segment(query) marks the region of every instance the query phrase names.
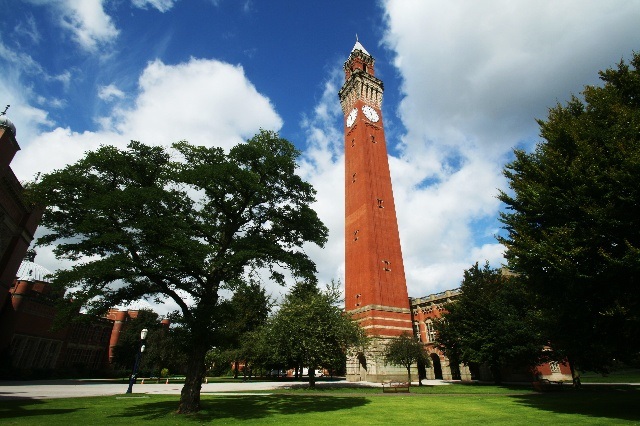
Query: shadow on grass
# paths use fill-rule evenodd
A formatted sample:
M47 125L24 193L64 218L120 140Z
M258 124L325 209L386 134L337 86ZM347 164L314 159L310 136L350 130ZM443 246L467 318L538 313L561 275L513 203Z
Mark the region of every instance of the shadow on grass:
M34 406L43 404L42 400L20 398L4 397L0 402L0 419L22 418L32 416L44 416L60 414L67 414L81 410L81 408L76 409L68 408L44 409L40 408L35 410L31 408Z
M193 415L185 416L174 414L182 419L190 419L198 422L229 419L240 420L248 420L264 418L276 415L295 415L313 413L323 413L360 407L370 403L366 398L358 397L291 396L281 394L275 395L222 396L224 395L204 396L201 400L201 411ZM127 408L123 413L109 417L128 417L133 421L140 420L154 420L166 418L169 413L175 413L178 405L178 400L143 403Z
M640 421L640 410L638 410L638 401L640 401L640 390L637 386L620 386L595 387L583 388L578 390L570 389L561 391L530 395L516 395L511 397L517 402L531 408L563 414L570 414L581 415L598 418L617 419L628 421Z

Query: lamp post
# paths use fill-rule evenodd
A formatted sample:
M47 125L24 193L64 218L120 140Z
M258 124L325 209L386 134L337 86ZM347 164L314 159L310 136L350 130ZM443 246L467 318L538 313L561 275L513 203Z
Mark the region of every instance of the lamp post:
M140 348L136 356L136 358L132 373L130 377L129 384L128 388L126 392L128 394L132 393L132 387L136 380L137 373L140 361L143 353L145 349L145 341L148 333L148 329L141 329L140 337L141 341L140 344Z

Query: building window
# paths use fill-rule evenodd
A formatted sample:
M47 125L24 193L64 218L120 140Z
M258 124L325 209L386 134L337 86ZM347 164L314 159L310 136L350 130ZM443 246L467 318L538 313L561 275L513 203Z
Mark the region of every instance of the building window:
M370 138L371 136L371 142L375 144L376 143L378 142L375 140L375 135L371 135Z
M426 320L428 321L425 321L426 334L426 338L428 343L432 343L435 342L435 334L436 334L433 327L433 322L430 320Z
M355 230L353 234L353 238L355 242L356 241L358 240L358 236L359 230Z
M383 206L384 201L383 200L378 198L377 200L377 204L378 208L384 208L384 204Z
M561 372L559 363L556 361L550 361L549 363L550 369L552 373L559 373Z
M355 184L356 180L356 174L358 173L353 173L352 176L352 182L354 182Z
M386 260L382 260L383 266L383 270L387 272L391 271L390 266L390 261Z

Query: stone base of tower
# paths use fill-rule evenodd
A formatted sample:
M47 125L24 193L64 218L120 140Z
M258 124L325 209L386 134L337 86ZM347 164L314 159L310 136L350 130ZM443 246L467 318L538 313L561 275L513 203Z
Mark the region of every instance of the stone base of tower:
M346 373L346 380L352 382L364 381L377 383L381 383L386 380L406 382L408 378L406 367L385 364L384 359L385 348L392 338L384 337L370 337L370 343L366 349L354 351L350 352L347 358ZM417 365L411 366L411 373L412 381L418 381L418 374Z

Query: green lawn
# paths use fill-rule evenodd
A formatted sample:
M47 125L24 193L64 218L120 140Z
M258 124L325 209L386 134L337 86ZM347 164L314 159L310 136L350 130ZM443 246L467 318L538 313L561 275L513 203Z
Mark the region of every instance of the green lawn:
M0 400L0 424L33 425L98 425L135 424L141 421L153 420L155 424L199 424L209 422L228 424L330 424L339 421L341 425L362 425L411 424L417 422L436 421L440 424L471 424L478 423L501 424L619 424L640 423L640 411L637 407L640 400L640 390L632 387L617 387L606 390L595 388L577 391L571 389L559 392L539 394L523 389L519 390L494 386L470 387L453 385L448 393L420 393L402 394L362 393L359 389L338 392L320 391L295 391L256 395L202 395L203 410L196 415L182 416L174 414L178 400L178 395L154 395L134 394L129 396L93 397L69 399L31 400ZM474 389L475 394L461 390Z
M613 371L606 375L590 372L581 373L581 381L584 383L640 383L640 369L626 369L624 370Z

